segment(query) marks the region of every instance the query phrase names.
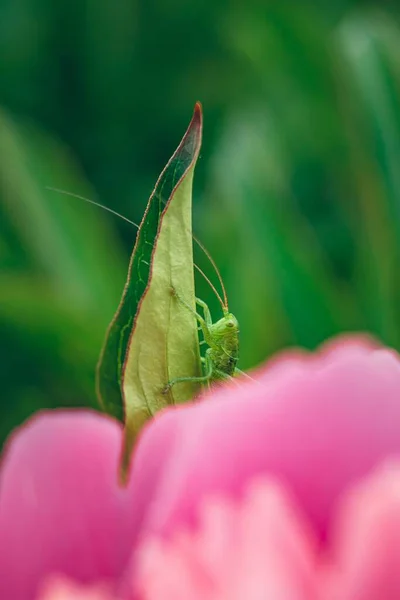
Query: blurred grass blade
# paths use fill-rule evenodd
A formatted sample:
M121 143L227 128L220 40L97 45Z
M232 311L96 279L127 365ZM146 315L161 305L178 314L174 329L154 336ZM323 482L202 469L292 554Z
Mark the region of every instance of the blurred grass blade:
M42 278L36 278L31 275L12 272L0 272L0 337L2 341L2 347L7 349L0 366L0 377L2 382L7 381L7 377L13 377L16 386L11 393L2 393L0 400L0 408L2 415L0 422L0 446L6 434L30 415L35 410L60 406L80 406L89 404L95 406L95 399L93 393L93 366L98 355L98 348L101 343L100 325L98 320L92 318L90 313L76 311L74 304L66 302L55 294L51 286ZM42 369L37 367L41 362L46 366Z
M179 376L197 376L200 371L197 325L193 315L178 302L171 292L172 286L195 310L192 239L191 235L192 207L192 186L193 174L201 143L202 123L201 107L197 103L191 123L178 148L163 171L149 200L144 217L139 229L129 268L127 281L119 308L109 328L97 371L97 389L99 398L106 411L121 419L125 413L126 437L126 459L129 453L134 438L144 422L159 409L168 404L183 402L193 397L195 387L190 383L175 386L164 397L162 390L170 379Z
M61 187L86 194L87 187L76 166L62 146L38 129L12 120L5 111L0 110L0 150L2 158L0 165L0 201L4 209L5 218L10 224L30 261L29 268L47 276L56 293L65 300L74 303L78 310L96 309L96 316L105 319L110 315L116 300L114 283L121 275L122 254L111 227L104 215L91 211L89 224L87 218L88 212L83 203L75 202L48 191L45 186ZM106 246L104 239L109 240Z
M377 10L368 15L357 13L343 22L337 32L336 41L338 60L340 65L338 87L343 115L350 144L350 169L357 193L357 226L355 230L358 237L357 274L355 283L367 328L387 343L396 346L400 343L398 307L395 299L398 292L398 263L400 256L400 182L399 169L400 143L399 128L400 80L398 68L398 49L399 29L397 24Z
M225 222L224 231L234 230L225 242L231 249L230 259L224 271L227 282L238 289L234 310L241 324L243 365L262 360L274 342L272 335L279 339L286 337L311 348L340 329L340 311L335 309L343 304L343 295L329 276L327 261L315 235L296 207L290 185L290 169L279 122L262 106L232 116L227 123L224 136L215 158L215 184ZM209 220L206 227L220 238L221 233ZM253 289L249 298L239 292L243 289ZM213 221L217 223L222 219L213 213Z

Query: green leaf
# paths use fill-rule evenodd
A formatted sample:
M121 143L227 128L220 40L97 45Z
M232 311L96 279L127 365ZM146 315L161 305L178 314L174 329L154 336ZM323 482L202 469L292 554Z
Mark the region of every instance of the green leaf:
M184 402L192 398L197 388L190 382L176 385L166 394L161 393L168 381L177 376L198 376L200 372L199 348L196 321L190 311L179 303L171 291L175 289L184 300L195 309L192 235L192 186L193 174L201 143L202 123L201 106L197 103L192 120L179 146L162 173L150 198L139 230L129 267L127 281L118 310L109 328L97 371L97 390L99 398L105 410L120 419L125 418L126 432L125 459L128 459L135 437L145 421L166 405Z

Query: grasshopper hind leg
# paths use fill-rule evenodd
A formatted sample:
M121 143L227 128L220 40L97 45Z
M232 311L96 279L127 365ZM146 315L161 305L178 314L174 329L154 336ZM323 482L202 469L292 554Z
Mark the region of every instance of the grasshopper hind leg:
M202 383L208 383L212 379L213 373L213 366L212 362L207 355L203 360L206 367L206 371L205 375L196 377L186 376L188 377L180 377L170 380L161 392L165 395L174 385L185 382Z

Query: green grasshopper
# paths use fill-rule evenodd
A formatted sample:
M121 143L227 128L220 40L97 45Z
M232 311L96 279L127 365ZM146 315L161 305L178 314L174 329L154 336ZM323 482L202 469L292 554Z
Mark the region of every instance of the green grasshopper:
M208 258L216 273L222 289L224 299L223 301L212 283L200 268L195 265L213 290L221 305L223 317L213 324L210 311L206 303L196 297L196 304L203 309L203 316L194 310L178 293L175 289L170 290L174 296L187 310L191 311L198 322L203 335L203 340L199 343L208 345L205 356L201 358L204 370L204 375L197 377L179 377L169 381L163 391L165 395L173 385L183 382L195 382L211 384L213 381L231 379L236 373L242 373L237 367L239 352L239 324L235 316L229 311L226 291L219 271L213 259L204 246L193 235L193 238Z
M193 309L179 294L177 290L171 288L171 293L183 307L193 313L199 325L198 329L203 333L203 340L198 343L208 345L204 358L201 357L203 368L203 376L190 376L177 377L168 382L161 393L166 394L174 385L184 382L196 382L210 384L214 381L232 379L236 373L251 378L237 368L239 353L239 324L235 316L229 311L226 291L217 265L205 247L196 237L192 236L194 240L204 253L210 262L217 276L223 292L223 300L213 284L200 267L194 264L194 266L207 282L215 294L222 308L223 317L217 321L213 323L210 311L206 303L196 297L196 304L203 310L203 316ZM46 188L53 191L71 196L99 207L126 221L135 227L140 228L137 224L121 214L108 207L88 198L55 188Z
M204 339L199 343L208 345L205 355L201 360L204 366L204 375L197 377L179 377L172 380L167 384L163 391L164 395L175 384L183 382L189 382L210 383L215 380L228 379L241 372L236 366L238 361L239 347L239 324L235 316L228 311L227 307L223 308L224 316L216 322L213 323L209 309L206 303L196 297L196 303L203 309L204 317L194 310L173 290L173 295L189 310L193 313L199 323Z

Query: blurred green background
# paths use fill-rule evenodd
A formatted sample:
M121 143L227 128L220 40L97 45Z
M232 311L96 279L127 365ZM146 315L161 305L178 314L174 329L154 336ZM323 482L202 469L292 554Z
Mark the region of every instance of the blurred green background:
M250 0L246 3L172 0L60 0L0 0L0 302L1 376L0 439L35 409L67 405L94 405L94 370L105 330L118 304L135 235L133 227L86 203L48 191L45 186L54 186L95 199L139 222L155 181L186 129L195 101L202 100L205 116L204 145L196 173L194 197L194 229L220 266L232 309L241 323L241 368L252 367L280 348L296 345L312 348L339 331L366 330L393 347L400 347L400 284L398 273L400 242L400 40L396 3L336 1L291 3ZM206 284L198 280L198 292L218 318L221 311ZM210 267L200 254L197 262L213 277Z

